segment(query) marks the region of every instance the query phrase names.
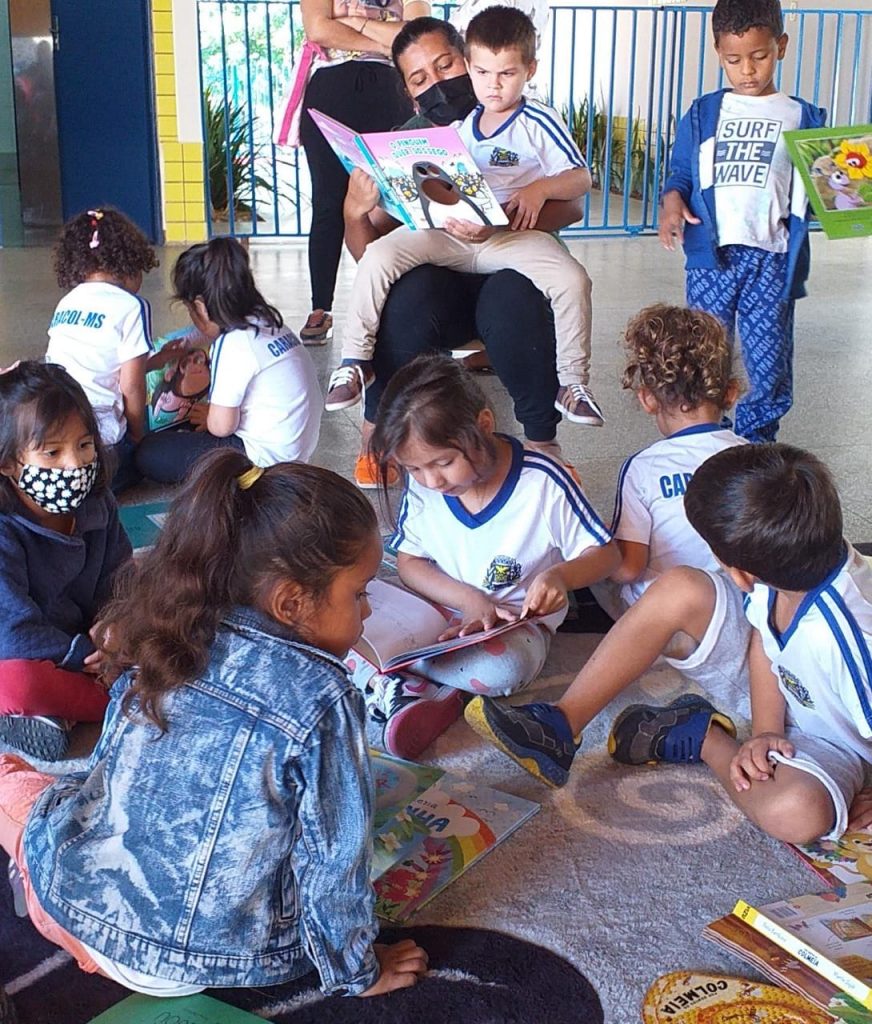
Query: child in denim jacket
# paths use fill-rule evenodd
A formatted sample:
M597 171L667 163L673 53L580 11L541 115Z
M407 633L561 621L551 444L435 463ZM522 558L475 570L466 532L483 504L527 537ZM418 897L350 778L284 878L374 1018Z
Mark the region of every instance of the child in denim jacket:
M87 770L56 779L39 773L17 757L0 757L0 842L21 869L28 911L39 932L75 956L82 970L101 973L135 991L164 996L187 995L207 987L271 986L317 970L325 993L369 996L412 985L426 971L426 954L411 940L379 947L370 874L373 794L363 722L364 706L341 661L369 614L366 587L381 562L382 548L373 509L351 484L325 470L294 462L256 468L240 451L226 450L207 456L175 502L155 549L125 572L101 637L111 668L125 670L113 687L106 723Z

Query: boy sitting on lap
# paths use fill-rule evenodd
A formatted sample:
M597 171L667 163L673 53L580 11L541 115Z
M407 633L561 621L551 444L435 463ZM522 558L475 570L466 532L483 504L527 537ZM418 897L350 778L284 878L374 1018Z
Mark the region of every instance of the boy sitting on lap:
M795 843L833 837L872 823L872 790L863 790L864 768L872 759L872 568L843 540L840 502L828 469L813 456L784 444L731 447L713 456L695 472L684 497L688 519L711 548L729 576L746 594L746 615L753 628L749 658L753 718L752 737L740 745L733 722L700 696L684 695L666 707L631 705L617 717L608 741L611 755L625 764L706 762L738 808L772 837ZM698 644L709 627L715 603L711 574L682 566L662 575L616 624L556 705L541 703L514 708L477 697L466 709L470 725L551 786L565 784L583 729L599 711L675 643Z

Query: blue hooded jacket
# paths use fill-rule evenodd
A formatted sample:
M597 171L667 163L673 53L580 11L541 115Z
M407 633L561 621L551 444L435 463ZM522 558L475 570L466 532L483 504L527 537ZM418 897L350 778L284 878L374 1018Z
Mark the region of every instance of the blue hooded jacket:
M702 189L700 170L703 144L712 139L712 154L723 97L729 90L723 89L697 98L679 123L671 155L669 174L663 188L663 195L670 191L678 191L692 213L702 221L699 225L685 223L683 244L686 258L686 269L721 269L723 264L718 252L718 232L715 209L715 194L714 185ZM788 223L788 267L786 292L781 299L795 299L806 295L805 286L810 267L810 249L808 237L809 213L802 217L791 211ZM801 105L800 129L820 127L825 123L826 111L799 98L791 97ZM797 187L798 175L794 169L792 191Z

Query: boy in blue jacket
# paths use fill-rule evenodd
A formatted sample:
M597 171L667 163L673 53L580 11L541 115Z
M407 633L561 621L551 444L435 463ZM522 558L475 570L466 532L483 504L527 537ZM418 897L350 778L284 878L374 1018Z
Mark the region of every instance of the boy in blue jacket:
M792 406L792 376L794 299L804 296L810 261L806 193L790 162L782 134L788 130L818 127L824 124L826 111L777 90L774 80L778 63L784 56L788 41L778 0L719 0L712 12L712 29L718 58L731 87L698 98L679 123L668 177L664 187L659 236L664 247L673 251L676 240L683 241L686 258L686 304L718 316L732 336L738 331L749 389L736 408L736 433L754 442L775 440L781 418Z

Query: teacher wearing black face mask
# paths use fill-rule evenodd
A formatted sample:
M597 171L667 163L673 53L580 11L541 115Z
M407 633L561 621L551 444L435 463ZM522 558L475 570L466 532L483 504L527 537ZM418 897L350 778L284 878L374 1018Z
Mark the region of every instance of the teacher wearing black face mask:
M355 481L362 487L376 487L379 480L366 452L381 393L394 372L423 351L455 348L479 337L484 344L491 364L513 400L515 416L524 429L526 445L562 459L555 431L560 418L552 403L557 387L553 323L546 299L527 278L510 269L487 275L463 273L427 264L408 272L394 285L382 313L373 362L375 381L366 388L363 446L355 468ZM410 20L393 40L392 57L418 113L401 127L410 129L449 124L464 118L477 103L467 71L461 35L448 23L429 16ZM357 169L350 178L344 209L346 246L357 260L369 244L399 225L378 206L378 191L373 180ZM537 227L554 231L581 219L584 201L550 201L542 208Z

